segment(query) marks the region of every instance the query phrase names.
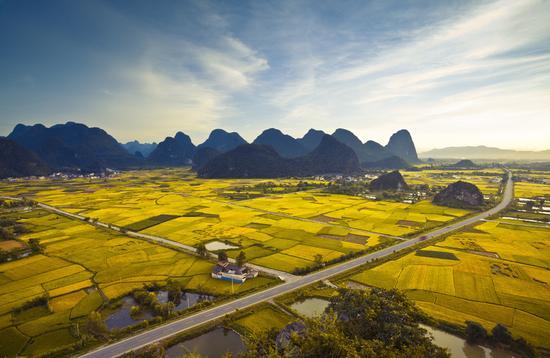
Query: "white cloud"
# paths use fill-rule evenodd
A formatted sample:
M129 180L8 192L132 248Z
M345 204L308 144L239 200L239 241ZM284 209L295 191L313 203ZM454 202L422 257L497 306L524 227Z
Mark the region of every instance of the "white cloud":
M332 53L340 54L337 59L322 52L306 53L310 63L309 67L303 60L296 61L296 68L310 68L304 75L278 86L271 102L287 111L283 124L288 122L288 118L296 121L300 118L309 124L322 113L322 118L332 118L335 127L344 126L385 143L390 133L402 127L407 127L417 133L430 133L417 136L428 143L464 144L480 138L462 136L456 137L444 128L446 124L463 123L455 134L500 126L491 139L496 144L518 130L518 123L525 120L531 123L533 127L522 127L522 131L540 133L541 126L550 132L550 125L547 120L550 106L550 82L544 80L550 75L550 33L547 28L550 21L550 2L533 0L503 0L476 6L466 12L414 31L414 35L383 48L373 54L370 44L363 41L333 43ZM517 138L517 146L535 145L524 138ZM441 132L436 135L432 130L437 127Z

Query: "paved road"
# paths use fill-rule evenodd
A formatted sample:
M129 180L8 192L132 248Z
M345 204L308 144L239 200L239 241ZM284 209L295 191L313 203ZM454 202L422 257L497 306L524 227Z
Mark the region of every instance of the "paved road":
M496 214L507 206L513 198L513 184L510 178L506 185L502 201L495 207L487 211L420 236L370 254L310 274L268 289L221 305L163 325L106 346L101 347L80 357L91 358L116 357L128 352L145 346L205 323L222 317L227 314L246 308L316 282L327 279L333 276L358 267L373 260L387 256L393 253L415 245L424 240L446 234Z

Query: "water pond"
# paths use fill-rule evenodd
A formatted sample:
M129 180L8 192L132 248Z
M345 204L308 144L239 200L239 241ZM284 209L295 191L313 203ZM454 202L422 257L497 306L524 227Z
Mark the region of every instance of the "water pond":
M132 296L126 296L122 298L122 305L109 315L105 320L106 325L109 330L116 329L120 329L131 326L146 320L152 319L153 315L149 311L144 311L139 314L135 316L131 315L131 306L137 306L137 303Z
M219 241L213 241L206 244L205 245L206 249L209 251L228 250L240 248L237 246L232 245Z
M329 304L329 300L318 298L312 297L314 298L308 298L302 301L297 302L293 303L290 307L297 312L302 315L306 317L311 318L318 317L322 315Z
M174 301L176 311L187 309L192 307L198 303L206 301L212 301L215 297L213 296L202 294L187 292L183 292L180 299ZM168 291L161 290L156 293L159 303L167 303L169 300L168 295Z
M434 337L434 343L439 346L447 349L451 352L451 357L456 358L510 358L521 357L516 355L511 352L501 349L493 349L477 345L473 345L468 343L463 339L459 337L437 329L424 325L420 326L424 328Z
M228 352L234 355L245 352L246 351L246 347L240 335L234 331L221 327L219 327L199 336L176 344L166 349L164 356L166 358L179 358L191 352L197 353L204 357L213 358L218 358L222 357L224 353Z

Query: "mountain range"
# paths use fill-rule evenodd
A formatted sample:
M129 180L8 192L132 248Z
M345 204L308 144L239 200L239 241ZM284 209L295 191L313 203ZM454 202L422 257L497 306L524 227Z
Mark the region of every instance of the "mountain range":
M195 155L196 149L195 145L192 142L190 137L182 132L177 132L174 137L167 137L164 141L160 142L152 152L147 159L148 162L154 165L163 166L178 166L191 165L193 156Z
M199 177L210 178L269 178L295 176L307 176L330 173L352 174L360 171L359 161L354 151L350 148L329 135L324 135L317 147L309 153L299 157L287 158L280 155L272 146L254 143L242 145L228 152L222 154L212 159L198 170Z
M157 146L157 143L140 143L139 141L135 140L123 144L123 147L129 152L127 153L133 154L139 156L138 152L140 153L142 157L147 157L154 151Z
M8 138L0 137L0 178L15 177L38 175L40 176L49 174L50 170L38 157L37 155Z
M150 167L192 166L198 170L219 156L231 163L233 156L244 160L242 176L251 176L249 168L245 168L248 162L253 162L252 158L263 157L266 161L257 163L266 167L268 162L275 168L280 168L282 173L330 173L355 171L355 160L363 167L400 169L418 161L414 144L408 131L402 129L393 135L386 146L370 140L364 143L350 131L340 128L330 135L322 131L311 129L301 138L295 138L274 128L266 129L250 145L238 133L217 129L212 131L206 141L196 146L188 135L179 132L157 144L141 143L137 141L120 144L104 130L72 122L49 127L39 124L31 126L18 124L7 137L19 146L33 153L48 169L59 171L77 171L84 172L101 171L107 168L116 169L124 169ZM215 166L209 166L207 171L219 173L224 166L219 164L222 159L218 159ZM265 176L263 168L258 168L258 175ZM296 165L303 165L302 171L296 170ZM343 151L344 147L350 151Z
M99 171L105 168L117 168L124 169L141 165L141 160L137 157L128 153L120 143L101 128L91 128L84 125L68 121L66 124L59 124L48 128L40 124L29 126L18 124L7 137L25 148L33 152L48 166L56 170L68 170Z
M422 158L445 159L461 159L466 158L470 159L503 160L550 160L550 150L538 151L523 151L503 149L494 147L480 146L462 146L460 147L449 147L430 150L419 154Z

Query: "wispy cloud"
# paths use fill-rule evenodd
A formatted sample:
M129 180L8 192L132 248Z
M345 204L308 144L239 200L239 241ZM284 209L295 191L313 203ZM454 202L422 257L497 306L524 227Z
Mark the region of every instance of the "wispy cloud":
M274 97L273 102L287 108L286 119L296 120L296 113L322 113L337 123L365 133L366 137L387 138L390 132L401 126L417 129L419 133L431 133L425 129L439 121L444 124L452 120L465 121L465 108L471 129L496 126L502 118L515 118L520 122L528 114L534 125L545 125L544 117L550 104L550 85L538 81L550 73L550 33L547 26L550 21L550 3L542 1L516 1L502 0L473 7L464 12L412 31L413 36L409 35L375 53L369 48L369 39L354 42L352 47L349 42L331 44L340 55L337 59L318 53L314 55L310 68L315 70L297 81L286 83ZM436 145L445 143L449 138L442 134L442 143L420 134L421 138ZM509 126L510 130L516 132L515 126ZM305 66L300 60L297 66ZM528 102L530 110L525 110ZM519 87L523 92L519 96Z
M67 25L59 19L60 9L50 3L35 11L41 16L31 16L23 6L20 13L0 14L1 34L18 33L18 41L0 35L0 46L8 54L1 57L0 115L7 124L1 130L8 131L17 122L71 119L105 127L120 139L158 140L179 130L187 131L199 143L214 126L237 130L250 140L266 127L276 127L300 137L310 126L330 131L337 127L347 127L366 139L384 142L396 129L409 128L421 148L449 145L484 144L541 149L547 146L547 134L550 130L550 2L543 0L519 0L428 2L375 1L371 2L275 1L228 2L211 0L206 1L172 2L153 7L141 3L103 2L59 2L75 21ZM34 80L23 86L15 84L27 75ZM43 59L35 53L52 54Z

